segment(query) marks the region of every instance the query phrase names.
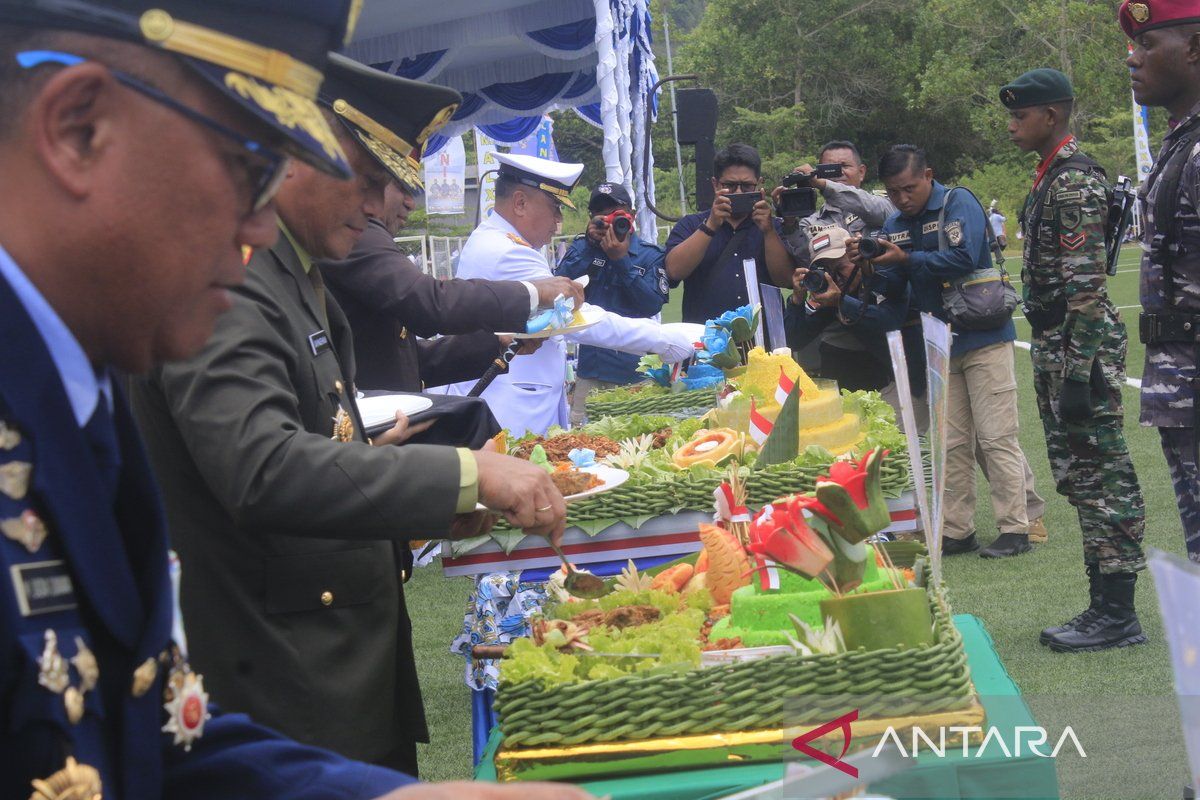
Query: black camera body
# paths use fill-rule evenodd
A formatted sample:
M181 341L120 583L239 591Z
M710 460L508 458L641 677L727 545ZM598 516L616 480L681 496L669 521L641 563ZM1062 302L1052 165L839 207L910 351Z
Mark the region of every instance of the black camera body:
M805 290L813 294L818 294L823 292L828 288L829 280L826 271L820 268L810 267L808 271L801 280L801 284Z
M859 252L860 256L868 260L874 259L882 255L887 251L883 239L872 237L865 237L858 242Z
M751 213L756 203L762 199L762 192L756 192L732 193L725 195L731 201L731 216L742 216Z
M806 217L816 212L816 190L808 186L785 189L780 193L779 202L776 207L777 214L782 217Z
M782 178L781 185L786 187L795 186L810 186L812 179L819 178L828 180L842 177L843 173L842 165L837 163L830 164L818 164L812 173L798 173L794 172Z

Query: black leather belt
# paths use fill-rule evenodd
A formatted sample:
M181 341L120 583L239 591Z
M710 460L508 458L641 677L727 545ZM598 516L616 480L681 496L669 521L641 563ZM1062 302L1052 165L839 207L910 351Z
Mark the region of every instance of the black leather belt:
M1200 331L1200 315L1187 313L1150 313L1144 312L1139 315L1139 339L1144 344L1151 344L1175 342L1200 342L1197 336Z

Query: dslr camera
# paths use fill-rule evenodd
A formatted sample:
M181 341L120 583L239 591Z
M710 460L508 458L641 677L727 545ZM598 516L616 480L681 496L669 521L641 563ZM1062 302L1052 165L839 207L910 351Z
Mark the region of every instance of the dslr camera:
M806 173L793 172L783 178L780 184L786 187L801 186L810 186L813 178L828 179L836 179L843 175L842 165L838 163L823 164L816 165L814 172Z
M863 237L858 243L859 253L861 257L868 260L872 260L882 255L886 252L886 247L883 239L875 237Z
M813 294L818 294L824 292L828 288L829 282L829 277L824 269L814 267L810 267L808 271L801 280L801 284L808 293Z
M624 241L634 227L634 218L627 212L618 208L603 216L597 216L593 218L593 224L602 228L611 228L618 241Z

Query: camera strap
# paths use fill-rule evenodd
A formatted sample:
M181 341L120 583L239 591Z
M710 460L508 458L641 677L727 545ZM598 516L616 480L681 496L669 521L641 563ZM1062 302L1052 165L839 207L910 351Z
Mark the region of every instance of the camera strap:
M752 222L750 225L735 232L732 237L722 250L713 265L719 266L725 262L733 253L745 240L754 224Z

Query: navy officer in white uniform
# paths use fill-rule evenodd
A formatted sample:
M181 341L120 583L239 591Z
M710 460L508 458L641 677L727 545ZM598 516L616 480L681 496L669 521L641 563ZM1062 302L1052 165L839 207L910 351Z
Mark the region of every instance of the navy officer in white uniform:
M552 277L551 268L540 251L554 236L562 219L562 204L575 208L568 195L582 173L583 165L556 162L530 156L497 154L498 168L495 211L472 232L461 253L456 277L530 281ZM600 315L598 324L565 337L552 337L535 353L513 361L508 372L499 376L482 395L500 424L517 436L530 432L542 434L553 425L568 426L565 380L566 352L564 340L638 354L655 353L668 363L680 362L693 354L692 340L680 327L659 324L653 320L622 317L585 303L582 308L585 316ZM456 384L449 390L460 395L470 390L473 382Z

